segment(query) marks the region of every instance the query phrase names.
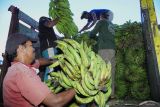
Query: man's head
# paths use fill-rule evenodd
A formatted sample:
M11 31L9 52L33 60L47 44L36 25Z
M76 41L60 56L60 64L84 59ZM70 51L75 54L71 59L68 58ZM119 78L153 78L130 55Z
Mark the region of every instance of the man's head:
M11 57L12 61L16 58L21 58L27 62L27 63L31 63L34 60L35 56L34 47L33 49L32 43L35 43L36 41L35 39L31 38L28 36L24 34L18 33L13 33L15 34L11 34L8 39L7 41L6 48L6 53Z
M89 17L89 12L85 11L84 10L81 16L81 19L85 18L86 19L90 18Z
M47 17L43 16L41 18L40 16L39 22L39 26L42 26L49 27L50 22L51 24L51 19Z
M55 20L50 20L52 19L44 16L42 16L41 18L40 16L39 23L39 27L43 26L44 27L51 28L57 23L58 19L57 17Z

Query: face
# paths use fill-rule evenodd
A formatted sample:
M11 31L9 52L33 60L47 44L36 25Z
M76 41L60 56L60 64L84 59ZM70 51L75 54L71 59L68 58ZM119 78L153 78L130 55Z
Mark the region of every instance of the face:
M44 24L46 28L47 26L48 28L48 26L50 22L49 18L48 20L47 18Z
M89 14L85 14L84 17L86 19L90 18L89 17Z
M29 64L32 63L35 58L35 49L34 49L31 41L27 41L24 45L24 56L25 54L24 58L25 56L28 63L29 61Z

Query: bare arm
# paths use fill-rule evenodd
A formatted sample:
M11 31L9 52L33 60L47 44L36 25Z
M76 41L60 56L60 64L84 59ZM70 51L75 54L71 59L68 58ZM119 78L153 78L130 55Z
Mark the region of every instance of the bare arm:
M62 92L58 94L54 94L50 93L42 102L44 104L49 107L62 107L66 104L73 98L75 94L75 90L73 89L69 89L69 90Z
M90 29L94 24L95 26L95 24L97 21L97 17L95 13L93 13L95 12L91 13L93 19L93 23L92 21L91 25L89 21L79 32L81 33L82 31Z
M55 60L57 59L48 59L44 58L40 58L38 59L40 66L47 65L49 65L57 61Z
M59 19L59 18L54 19L56 20L52 20L43 24L46 24L44 25L50 28L51 27L52 27L58 23Z
M87 29L89 29L93 26L94 26L97 21L97 17L95 13L90 14L92 15L93 21L91 25L87 27L89 28Z
M81 33L83 31L87 30L89 25L91 24L89 23L88 23L78 32Z

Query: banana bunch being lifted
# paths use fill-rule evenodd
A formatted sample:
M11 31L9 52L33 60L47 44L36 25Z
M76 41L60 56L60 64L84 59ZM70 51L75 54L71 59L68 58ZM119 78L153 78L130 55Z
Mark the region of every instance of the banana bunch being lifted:
M72 17L73 15L73 14L70 9L70 5L68 1L69 0L51 0L49 4L49 16L53 18L54 19L58 18L60 19L58 23L57 22L56 27L59 33L61 33L67 38L71 38L71 37L76 35L78 32L78 28L74 22Z
M53 57L59 59L49 67L52 68L59 66L63 69L61 71L55 72L54 71L50 73L51 78L59 82L60 86L58 87L62 87L66 89L73 88L77 91L75 97L78 103L84 103L82 104L89 103L95 101L99 106L100 107L105 107L107 101L111 93L111 63L109 62L106 64L104 60L97 54L92 51L90 46L89 48L86 43L82 41L81 44L72 39L65 39L61 40L57 40L57 48L59 48L62 52L63 53L55 56Z

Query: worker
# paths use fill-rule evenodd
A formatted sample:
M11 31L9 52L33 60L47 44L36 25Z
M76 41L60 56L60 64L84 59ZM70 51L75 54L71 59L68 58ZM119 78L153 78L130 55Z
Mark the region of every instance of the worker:
M46 58L50 58L54 56L56 54L57 54L56 44L54 41L55 41L59 38L58 37L54 31L53 26L55 26L58 22L59 18L55 19L56 20L51 20L50 18L43 16L41 18L40 16L39 23L39 33L38 35L40 43L40 52L42 56L42 57ZM41 72L41 76L42 80L46 81L47 79L48 81L49 76L48 78L48 74L51 70L52 71L54 70L47 67L48 66L44 66L40 68L41 71L45 71L46 72Z
M40 78L37 74L35 67L36 69L39 65L50 64L54 62L54 61L39 59L41 60L35 60L35 50L33 47L33 43L37 41L23 34L17 33L14 34L10 35L10 36L7 41L6 48L6 53L8 57L8 60L12 61L11 62L11 66L9 67L6 75L3 82L3 93L4 107L34 107L40 105L38 104L43 104L49 107L61 107L65 105L67 103L73 98L75 94L75 90L74 89L70 89L65 91L58 94L53 94L46 84L43 83ZM32 65L32 62L36 63Z
M89 29L93 26L94 26L98 19L99 21L100 17L100 14L103 12L107 12L109 16L108 20L111 21L113 20L113 12L111 10L105 9L94 9L89 12L85 11L84 10L81 16L81 19L88 19L87 24L78 32L81 33L81 32Z
M114 84L115 80L115 45L114 34L115 36L114 26L110 20L109 19L109 14L106 12L102 12L100 15L100 19L97 23L94 28L90 33L90 37L98 36L95 34L99 34L98 37L97 41L98 49L98 53L107 64L110 60L112 67L111 73L112 85L112 89L111 98L115 98L115 82Z

